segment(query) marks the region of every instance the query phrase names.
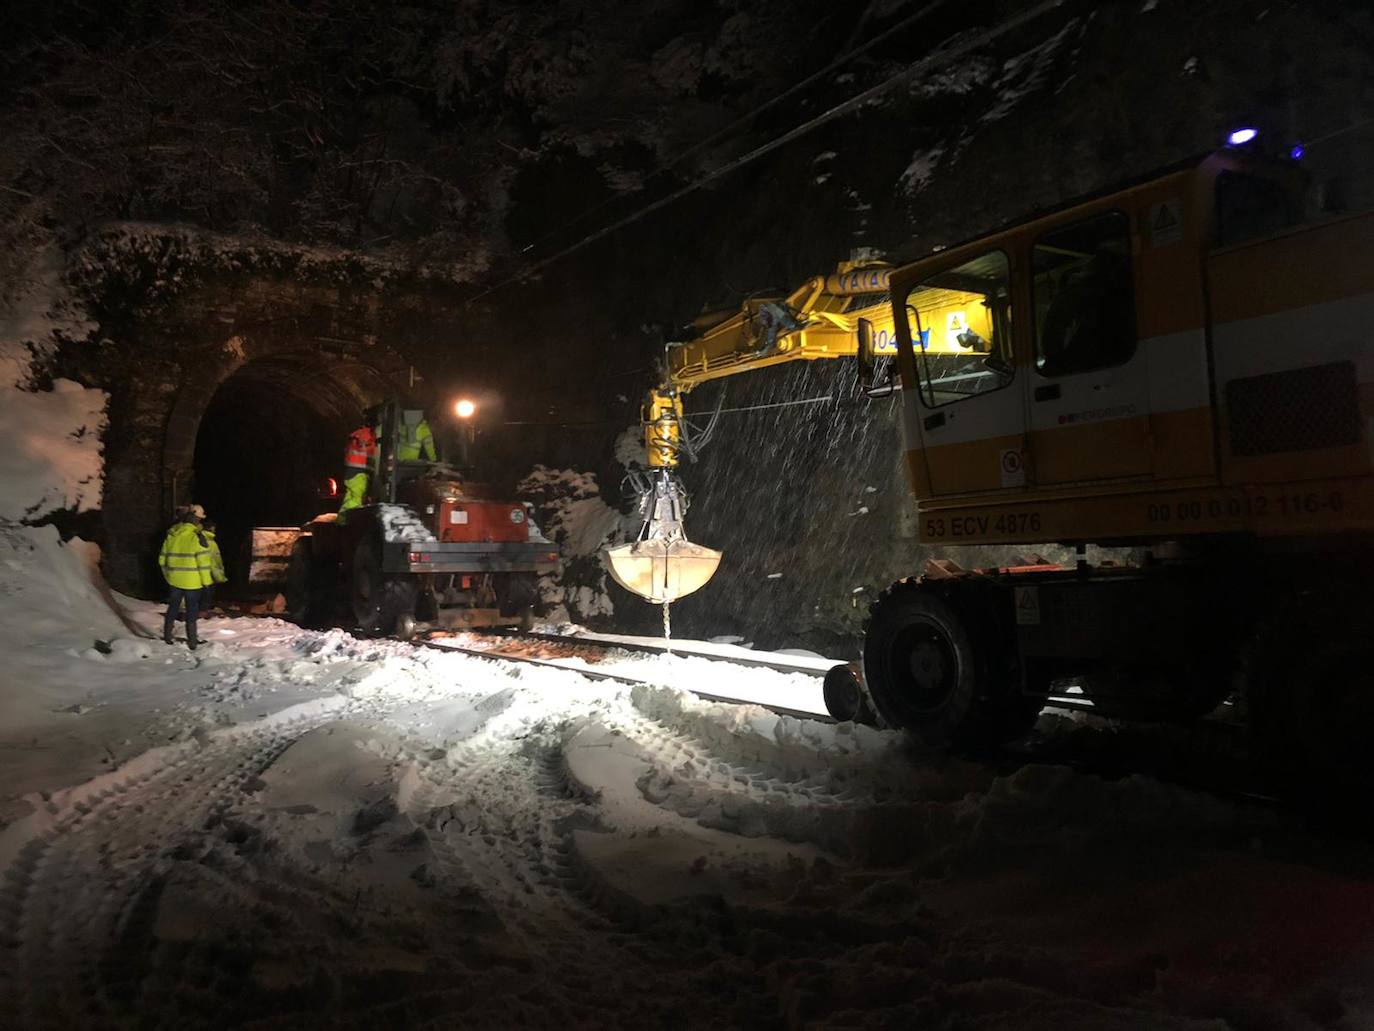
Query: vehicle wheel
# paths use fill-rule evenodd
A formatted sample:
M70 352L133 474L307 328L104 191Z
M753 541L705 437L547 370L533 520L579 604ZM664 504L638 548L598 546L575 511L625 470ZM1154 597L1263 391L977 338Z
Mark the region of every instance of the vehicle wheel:
M876 727L879 722L856 671L847 663L834 666L825 675L823 686L823 697L826 709L830 716L840 722L850 721Z
M977 662L968 633L954 611L945 601L910 581L893 585L875 601L865 630L864 651L865 679L877 711L890 726L903 728L924 743L939 747L957 742L977 720Z
M500 614L505 617L520 615L526 610L531 609L539 600L537 575L533 573L512 573L493 575L492 580Z
M962 610L975 616L981 633L975 642L969 619L944 598L915 581L902 581L886 590L873 605L865 631L864 678L874 706L887 725L904 728L922 743L936 747L974 748L1003 743L1028 731L1044 701L1020 694L1012 664L999 661L1009 653L997 620L980 598L969 595Z
M354 617L359 627L366 633L384 635L396 632L402 615L413 617L418 593L415 578L407 574L389 575L382 572L380 546L373 540L365 539L360 541L354 553L351 596Z
M314 554L314 545L310 537L301 537L294 542L288 571L286 595L286 617L304 628L325 624L332 613L334 563L318 560Z

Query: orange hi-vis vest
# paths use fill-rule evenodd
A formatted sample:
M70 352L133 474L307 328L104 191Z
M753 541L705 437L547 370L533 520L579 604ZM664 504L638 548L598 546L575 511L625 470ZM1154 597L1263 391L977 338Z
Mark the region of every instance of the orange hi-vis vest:
M352 469L366 470L369 466L377 448L377 444L375 435L370 427L363 427L356 430L351 434L346 448L344 460L345 466Z

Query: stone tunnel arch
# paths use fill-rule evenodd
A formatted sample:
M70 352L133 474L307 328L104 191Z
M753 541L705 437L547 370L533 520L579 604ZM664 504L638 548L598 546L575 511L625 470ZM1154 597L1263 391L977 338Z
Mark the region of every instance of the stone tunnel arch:
M406 388L413 375L409 363L391 348L372 341L322 341L317 337L283 334L248 340L235 336L198 360L151 368L133 387L135 397L124 417L124 445L107 450L105 570L109 580L121 589L147 595L161 592L155 557L158 543L177 505L202 503L221 526L222 547L229 562L241 551L251 524L291 525L319 510L317 487L324 476L337 475L344 441L367 407Z
M337 358L322 363L318 352L279 353L245 362L223 379L202 406L194 433L172 430L180 413L173 412L163 464L169 480L172 506L193 501L203 505L218 525L220 543L235 584L243 581L252 526L298 526L321 510L318 488L324 477L338 477L343 441L360 420L363 410L396 391L394 372L356 359Z

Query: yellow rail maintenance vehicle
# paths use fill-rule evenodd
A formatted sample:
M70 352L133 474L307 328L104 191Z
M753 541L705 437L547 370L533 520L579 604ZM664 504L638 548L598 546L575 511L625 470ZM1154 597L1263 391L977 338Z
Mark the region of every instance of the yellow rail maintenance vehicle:
M1028 729L1056 682L1074 680L1087 700L1108 714L1178 720L1208 713L1235 690L1261 740L1309 771L1366 778L1374 688L1374 212L1304 219L1302 175L1294 165L1231 148L1122 190L1093 198L883 273L892 308L877 316L871 307L825 323L802 309L766 345L775 357L804 351L806 334L847 333L870 393L899 389L905 463L925 544L1029 546L1050 541L1078 547L1078 562L1065 568L1041 562L974 572L946 562L890 586L871 607L863 648L863 686L882 720L931 744L969 746L1011 739ZM681 416L680 393L701 379L759 366L745 346L719 355L696 340L677 352L654 411L665 426ZM675 435L649 425L650 458L664 471L658 495L674 497ZM1131 564L1085 561L1089 544L1134 549ZM895 352L895 382L884 382L882 355Z

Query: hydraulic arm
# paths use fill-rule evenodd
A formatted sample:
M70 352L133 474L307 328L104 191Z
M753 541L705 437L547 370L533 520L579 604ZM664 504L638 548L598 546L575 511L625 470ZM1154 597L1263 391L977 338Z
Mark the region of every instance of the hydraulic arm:
M647 396L641 415L647 465L652 475L639 500L643 525L636 541L604 552L611 574L623 587L655 603L667 603L694 591L707 583L720 563L721 553L687 541L683 522L687 499L676 471L683 453L691 455L690 430L684 414L683 397L700 383L791 361L859 357L871 360L897 352L888 293L889 265L845 261L831 275L814 277L785 297L751 298L729 315L706 316L696 322L697 336L667 348L662 380Z

